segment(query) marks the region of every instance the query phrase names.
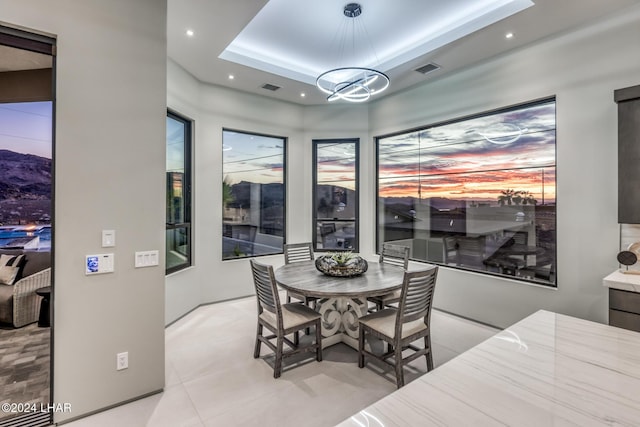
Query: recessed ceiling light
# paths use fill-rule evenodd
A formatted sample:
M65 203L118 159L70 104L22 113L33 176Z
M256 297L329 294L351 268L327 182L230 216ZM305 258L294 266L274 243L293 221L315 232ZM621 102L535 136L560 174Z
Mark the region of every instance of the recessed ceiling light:
M514 34L511 32L509 32L505 34L505 37L508 39L510 39L514 37Z
M187 29L186 31L186 35L189 37L193 37L194 35L194 31L190 29Z
M305 93L301 93L300 95L301 97L305 97L307 95Z
M230 74L228 77L229 80L233 80L235 78L234 75Z

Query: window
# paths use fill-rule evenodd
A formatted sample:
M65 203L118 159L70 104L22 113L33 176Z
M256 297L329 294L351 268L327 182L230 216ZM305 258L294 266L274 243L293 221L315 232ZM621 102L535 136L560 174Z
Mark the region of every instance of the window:
M539 101L389 136L377 138L378 160L378 247L383 242L391 241L410 247L412 259L548 285L556 287L556 99Z
M333 250L347 250L358 251L358 146L358 139L349 139L345 140L318 140L314 141L313 161L314 165L314 211L313 225L315 230L314 243L314 249L320 251Z
M284 164L286 149L286 138L255 134L231 130L223 130L223 164L222 187L223 225L222 260L282 253L285 239L285 173Z
M174 113L168 112L166 122L166 208L166 274L171 273L187 267L191 265L191 231L191 160L192 122L189 120Z

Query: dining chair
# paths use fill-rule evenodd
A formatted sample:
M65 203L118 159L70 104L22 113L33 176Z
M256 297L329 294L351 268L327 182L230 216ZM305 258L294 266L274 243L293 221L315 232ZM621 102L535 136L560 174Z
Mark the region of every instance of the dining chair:
M527 245L528 243L528 231L526 231L520 230L513 233L511 237L516 244Z
M302 243L284 244L284 250L285 264L307 261L313 261L314 257L313 246L311 242ZM304 305L315 307L316 297L308 297L291 291L287 291L286 302L291 304L291 299L294 298L304 303Z
M479 236L475 237L466 236L457 238L457 265L485 268L483 261L487 258L485 253L486 249L486 236Z
M448 235L443 237L443 264L455 264L457 255L457 236Z
M524 231L520 230L513 233L511 237L513 243L516 244L525 246L528 245L528 231ZM509 258L518 264L522 261L523 263L523 267L525 267L529 264L528 261L528 254L522 255L510 255Z
M322 244L322 249L341 249L337 238L335 234L336 232L336 227L335 223L322 223L320 227L320 233Z
M284 358L303 352L316 351L316 361L322 361L321 329L321 315L308 307L299 303L281 304L272 266L259 263L254 260L250 260L257 300L258 318L257 329L254 353L254 358L260 358L261 343L265 344L275 353L274 372L274 378L280 378L282 371L282 362ZM299 341L299 331L315 325L315 343L301 347ZM263 336L263 328L268 329L273 335ZM292 350L284 351L284 344L288 345ZM294 342L286 337L293 333ZM276 339L276 344L271 343L272 339Z
M533 271L536 278L547 280L552 280L555 275L556 263L556 243L555 230L551 230L536 228L536 245L543 250L542 254L536 256L535 266L530 267Z
M398 308L387 308L364 316L359 319L359 367L363 368L367 357L372 357L394 367L397 387L401 388L404 384L403 366L425 354L428 372L433 369L433 360L430 336L430 318L438 268L437 266L427 270L409 272L405 271ZM389 344L389 350L381 356L365 349L365 341L367 336L380 339ZM424 348L417 347L410 343L424 338ZM414 352L408 356L403 358L403 351L408 349ZM393 364L388 360L393 357Z
M394 244L384 243L379 258L379 263L394 265L402 268L406 270L408 266L409 256L409 247ZM378 296L368 297L367 300L375 304L377 310L382 310L385 306L396 303L400 300L400 290L398 290L390 293Z

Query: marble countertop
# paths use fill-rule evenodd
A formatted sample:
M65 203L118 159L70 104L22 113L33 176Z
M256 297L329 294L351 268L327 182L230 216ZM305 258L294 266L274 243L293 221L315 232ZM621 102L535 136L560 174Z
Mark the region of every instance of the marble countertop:
M546 311L538 311L447 363L424 375L341 423L340 427L441 426L598 426L603 425L640 426L640 333L575 318Z
M603 279L603 285L607 287L612 288L624 290L634 292L640 292L640 274L625 274L618 270L616 270Z

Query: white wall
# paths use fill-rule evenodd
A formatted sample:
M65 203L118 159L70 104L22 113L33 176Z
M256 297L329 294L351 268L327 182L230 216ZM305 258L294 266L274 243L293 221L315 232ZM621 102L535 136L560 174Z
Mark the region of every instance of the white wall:
M164 196L166 89L166 2L162 0L112 1L64 0L53 2L0 0L1 19L7 23L57 35L58 45L56 89L55 204L54 386L53 399L55 403L71 403L72 413L54 413L56 423L164 388L164 267L133 269L134 251L159 249L164 266ZM108 252L115 252L115 273L96 276L84 276L84 255ZM118 246L108 249L101 247L101 229L116 229ZM129 370L116 371L116 352L129 351Z
M165 319L166 324L174 321L202 303L202 286L196 267L201 259L202 240L198 234L197 221L200 217L198 213L199 197L194 197L192 205L192 259L193 267L166 276L165 293L166 302ZM167 106L173 111L193 121L193 139L199 142L201 127L199 97L200 88L197 81L172 60L167 61ZM194 171L200 171L202 167L203 157L200 153L197 143L192 149L192 163ZM196 195L201 186L199 176L192 180L192 192Z
M333 104L329 105L312 106L304 108L304 138L305 148L304 157L298 160L305 164L303 180L305 185L304 201L305 211L309 214L296 219L302 222L301 229L305 233L298 233L291 242L298 242L311 241L315 230L312 223L313 208L312 191L313 180L312 175L313 140L359 138L360 161L359 180L360 204L359 208L361 220L359 226L360 234L359 238L360 252L368 255L373 249L373 234L368 230L373 230L373 223L368 222L369 216L361 214L371 210L368 197L363 198L362 194L369 194L374 190L373 180L369 178L369 162L361 159L370 157L371 153L375 153L375 149L368 135L368 106L360 104Z
M312 139L360 138L362 150L370 155L373 148L368 136L368 107L351 105L304 107L199 82L170 59L168 65L168 107L195 120L194 177L194 266L168 276L166 282L167 307L165 319L168 324L201 304L254 294L248 259L222 261L221 245L222 235L221 183L222 179L222 129L226 128L287 137L287 242L311 241L313 229L311 222L312 206ZM276 267L283 264L283 255L259 257L260 262L272 264ZM361 168L361 190L370 191L373 182L364 178L369 172ZM363 233L364 247L372 248L372 233ZM372 224L366 224L366 230L372 229Z
M619 228L617 222L617 107L613 100L614 89L640 84L640 8L635 8L633 12L582 30L540 43L370 105L371 136L381 135L553 95L557 95L557 188L558 288L554 290L519 283L514 281L441 268L435 302L437 307L468 317L504 327L541 308L602 322L607 320L607 294L601 279L618 267L615 256L618 250ZM374 198L370 195L369 203L373 206Z
M222 239L222 134L223 128L287 137L287 240L294 241L303 228L311 229L304 206L310 201L305 184L305 164L297 160L304 158L307 150L303 137L303 109L297 105L198 82L170 59L168 69L168 107L195 120L194 171L194 261L192 267L167 277L167 308L165 319L168 324L200 304L254 294L248 259L222 261L221 243ZM283 264L283 255L259 257L260 261L277 266Z

